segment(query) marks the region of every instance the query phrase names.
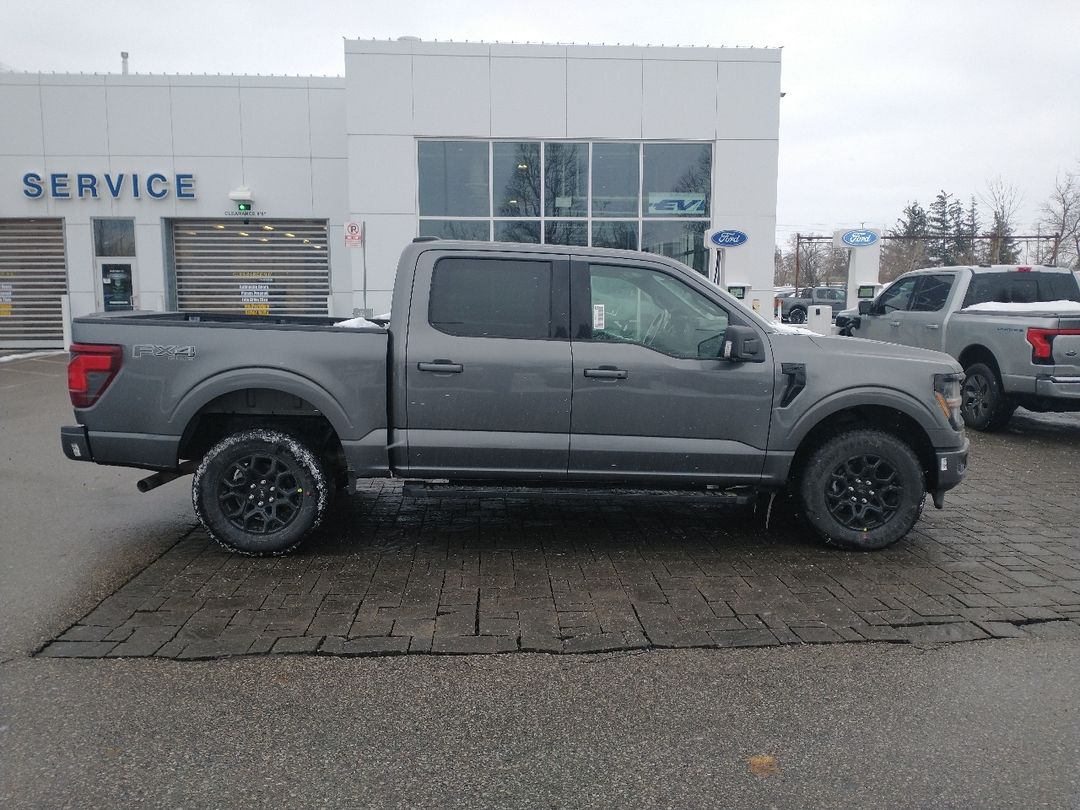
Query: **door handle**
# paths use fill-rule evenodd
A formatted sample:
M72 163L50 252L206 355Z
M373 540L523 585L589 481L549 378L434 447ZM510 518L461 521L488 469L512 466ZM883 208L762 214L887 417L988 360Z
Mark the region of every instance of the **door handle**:
M927 324L926 323L925 328L931 330L937 330L941 327L940 326L939 324Z
M891 321L890 324L893 327L899 327L901 326L901 322L899 321Z
M628 376L628 371L609 366L603 366L598 368L584 369L584 376L587 377L605 379L626 379Z
M441 373L460 373L464 370L462 364L453 363L452 361L439 359L429 362L419 362L417 365L418 370L423 371Z

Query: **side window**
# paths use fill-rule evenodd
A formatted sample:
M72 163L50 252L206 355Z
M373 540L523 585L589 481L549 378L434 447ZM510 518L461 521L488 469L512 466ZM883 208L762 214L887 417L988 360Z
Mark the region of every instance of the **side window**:
M434 328L449 335L475 337L545 339L552 335L551 307L552 263L545 261L474 258L443 258L436 263L431 282L428 319Z
M728 321L728 313L721 307L676 279L662 272L636 267L592 264L589 269L591 294L592 341L599 341L635 343L673 356L687 358L717 358Z
M911 302L910 311L934 312L941 310L945 304L956 276L950 274L928 275L919 277Z
M879 298L879 303L884 312L905 311L909 309L910 301L918 277L915 276L899 280L890 286Z

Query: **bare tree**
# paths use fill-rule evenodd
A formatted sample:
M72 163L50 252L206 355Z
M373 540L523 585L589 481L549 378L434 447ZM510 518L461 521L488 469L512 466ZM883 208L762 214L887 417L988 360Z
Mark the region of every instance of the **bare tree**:
M1048 199L1042 203L1036 227L1052 237L1048 243L1040 243L1038 262L1076 268L1080 266L1080 173L1068 172L1063 176L1056 176L1053 189Z
M1006 182L1000 176L988 181L985 194L980 197L984 205L990 209L991 225L988 232L991 238L986 261L991 264L1015 264L1019 258L1019 249L1012 237L1014 232L1015 220L1023 196L1016 186Z

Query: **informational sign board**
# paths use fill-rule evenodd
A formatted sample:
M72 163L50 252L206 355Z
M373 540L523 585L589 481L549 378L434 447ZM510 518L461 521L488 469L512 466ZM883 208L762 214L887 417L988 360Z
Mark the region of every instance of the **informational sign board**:
M239 288L244 315L266 316L270 314L269 308L270 278L258 282L248 283L240 283Z
M355 221L346 221L344 228L346 246L352 248L362 247L364 239L364 223Z
M0 317L11 317L13 306L13 283L3 282L0 285Z

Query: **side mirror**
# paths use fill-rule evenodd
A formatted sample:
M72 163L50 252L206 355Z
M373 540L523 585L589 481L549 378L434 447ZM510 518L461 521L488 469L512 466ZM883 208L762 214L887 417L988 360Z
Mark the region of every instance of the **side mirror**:
M733 362L764 362L766 358L763 344L756 331L750 327L734 325L729 325L725 331L720 358Z
M858 304L858 311L860 315L870 315L874 314L874 306L875 302L871 300L860 300Z

